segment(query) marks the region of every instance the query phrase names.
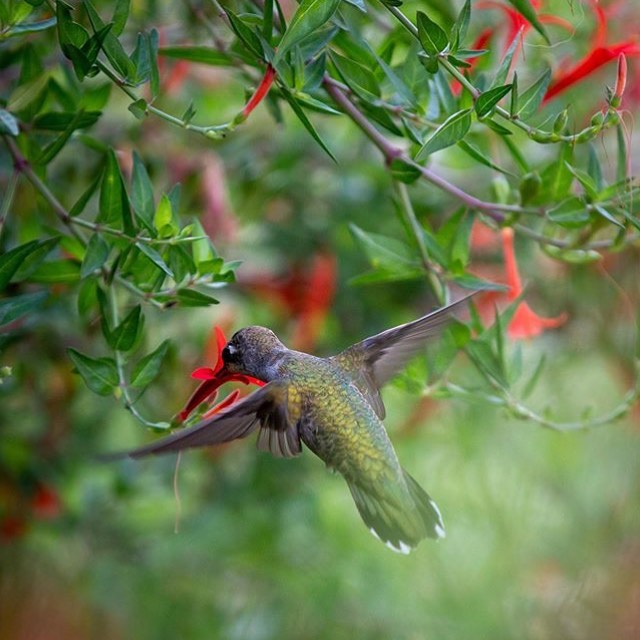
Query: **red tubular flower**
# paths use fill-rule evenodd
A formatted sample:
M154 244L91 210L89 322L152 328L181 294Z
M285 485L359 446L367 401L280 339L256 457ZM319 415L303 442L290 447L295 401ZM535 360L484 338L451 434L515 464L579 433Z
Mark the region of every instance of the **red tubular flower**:
M556 328L566 322L568 315L564 313L554 318L543 318L535 313L526 302L520 302L507 328L508 335L513 339L522 339L535 337L548 329ZM509 301L514 301L521 295L523 291L516 260L514 247L513 232L512 228L503 228L502 232L504 259L508 290L507 297Z
M193 410L206 400L213 402L217 395L218 388L227 382L235 381L245 384L252 384L264 387L265 382L249 376L229 372L225 369L221 351L228 342L221 328L216 326L215 328L217 347L217 360L214 368L204 367L198 368L192 372L191 377L203 381L189 399L183 410L177 415L182 422L191 414ZM232 394L209 412L214 413L231 405L238 398L238 394Z
M523 39L525 34L532 29L531 23L519 12L512 7L493 0L485 0L477 3L476 7L480 9L488 9L495 8L502 12L507 19L508 23L508 28L504 51L507 51L511 46L516 38ZM561 27L572 34L574 30L571 23L557 16L546 14L538 14L539 21L544 24L549 24ZM536 11L541 5L539 0L533 0L531 4Z
M640 48L637 43L630 41L606 47L599 47L588 53L585 57L569 70L559 75L546 92L544 99L545 102L549 100L590 75L600 68L613 60L618 59L622 54L631 55L640 55Z
M257 89L244 108L241 113L244 120L250 115L250 114L266 96L276 76L276 70L268 63L266 71Z
M571 67L558 75L547 91L543 101L546 102L565 90L584 79L611 61L624 58L624 75L626 80L626 55L640 55L640 47L636 38L612 45L606 45L607 31L607 22L608 18L604 8L596 0L592 0L591 6L595 14L597 25L592 38L591 48L586 55ZM618 73L618 82L621 77L621 67L619 62ZM616 85L616 95L622 95L622 93L618 94Z

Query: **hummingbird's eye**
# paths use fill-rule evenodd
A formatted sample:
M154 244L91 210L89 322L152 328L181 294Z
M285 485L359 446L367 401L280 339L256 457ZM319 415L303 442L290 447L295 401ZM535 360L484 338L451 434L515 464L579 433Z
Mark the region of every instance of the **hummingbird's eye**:
M233 362L237 359L237 348L231 344L227 344L222 351L222 356L224 363Z

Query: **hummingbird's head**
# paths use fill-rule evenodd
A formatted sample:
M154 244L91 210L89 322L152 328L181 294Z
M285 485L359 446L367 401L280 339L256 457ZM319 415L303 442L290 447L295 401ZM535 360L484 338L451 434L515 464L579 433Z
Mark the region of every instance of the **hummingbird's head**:
M254 377L264 381L271 379L270 368L276 358L286 348L283 344L271 330L260 326L251 326L240 330L234 334L222 351L222 357L225 370L230 373L242 374Z

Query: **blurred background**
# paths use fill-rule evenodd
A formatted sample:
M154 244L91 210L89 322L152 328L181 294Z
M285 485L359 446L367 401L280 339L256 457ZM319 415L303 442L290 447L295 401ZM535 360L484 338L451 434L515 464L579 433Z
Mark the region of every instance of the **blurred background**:
M4 340L0 363L14 369L0 387L0 636L1 640L216 638L245 640L343 638L575 640L640 638L640 415L637 403L623 419L589 430L558 433L484 403L421 396L413 375L401 377L385 389L386 426L402 463L439 503L448 531L441 542L425 541L408 557L392 553L371 536L361 522L344 481L306 450L301 457L282 461L256 451L252 438L213 450L184 453L177 468L176 457L102 464L96 455L146 442L152 437L113 397L95 396L72 370L64 349L96 353L100 328L77 315L74 285L59 285L54 303L22 326L20 341ZM340 162L337 168L290 113L278 124L263 104L240 131L215 144L156 119L136 120L127 109L129 101L112 86L93 136L115 147L125 177L135 148L159 191L182 183L180 215L198 218L225 260L242 260L235 282L217 292L217 307L147 311L148 350L167 338L173 340L160 375L138 404L150 420L169 420L182 408L197 385L189 372L216 363L214 325L230 334L249 323L270 326L288 345L326 356L380 330L412 319L438 305L426 283L419 280L361 285L351 282L370 267L348 226L402 239L404 227L394 211L388 174L378 154L345 118L314 117L314 123ZM544 354L547 362L526 405L560 420L579 420L609 412L633 385L638 290L638 248L610 255L597 264L566 266L519 239L515 247L529 302L543 317L567 313L566 323L533 339L508 343L505 349L521 358L522 371L533 372ZM165 59L161 68L164 108L179 113L193 100L202 122L223 122L245 102L244 84L230 70ZM152 20L167 42L207 41L187 3L140 3L132 3L131 30ZM104 157L79 146L65 149L49 169L49 181L75 201ZM475 194L490 193L489 169L478 169L454 149L436 168ZM472 267L505 281L500 241L489 238L472 245ZM596 72L557 104L580 98L572 117L579 123L600 100L604 78ZM418 183L410 188L418 218L433 221L444 215L442 194ZM14 209L28 221L49 213L23 183L16 190ZM460 354L448 377L474 385L468 361ZM586 9L581 28L593 31ZM11 163L2 149L3 171Z

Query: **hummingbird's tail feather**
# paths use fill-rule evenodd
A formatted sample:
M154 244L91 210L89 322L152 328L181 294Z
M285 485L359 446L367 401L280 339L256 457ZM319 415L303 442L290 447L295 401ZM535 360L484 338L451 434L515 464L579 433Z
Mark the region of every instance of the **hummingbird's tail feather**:
M405 479L411 500L400 502L370 491L357 482L347 481L351 492L361 517L372 533L394 551L407 555L424 537L439 538L444 536L444 529L438 508L428 495L405 470Z

